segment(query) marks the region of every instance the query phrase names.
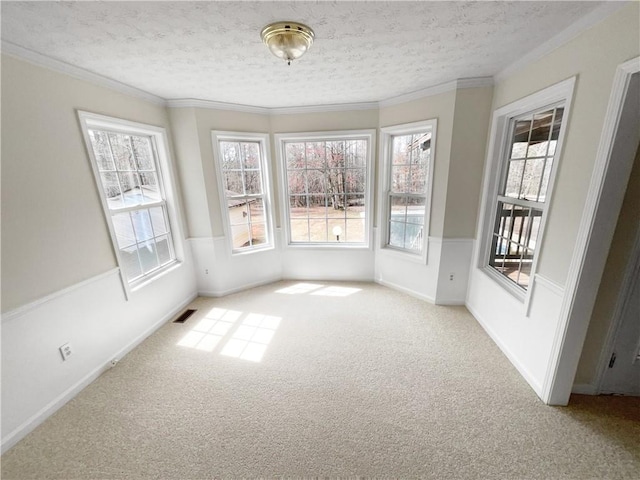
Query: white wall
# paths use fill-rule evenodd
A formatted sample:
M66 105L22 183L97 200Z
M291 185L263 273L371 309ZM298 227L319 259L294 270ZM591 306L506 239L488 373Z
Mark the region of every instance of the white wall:
M541 388L548 379L552 348L560 318L562 298L587 195L614 75L618 65L639 54L640 43L637 19L639 15L638 3L627 6L558 49L498 82L494 91L493 109L498 108L575 75L577 79L565 141L548 216L544 239L539 249L538 269L534 279L529 309L498 285L475 265L472 269L467 297L467 306L525 377L537 393L542 396Z
M36 426L102 372L113 358L119 358L184 306L197 293L189 245L184 243L182 224L175 225L176 247L181 263L158 279L134 291L128 301L125 297L108 231L76 114L78 109L164 127L168 126L167 112L163 107L2 55L2 408L2 447L4 451ZM73 346L73 355L64 363L57 348L68 342ZM176 183L177 197L181 190Z

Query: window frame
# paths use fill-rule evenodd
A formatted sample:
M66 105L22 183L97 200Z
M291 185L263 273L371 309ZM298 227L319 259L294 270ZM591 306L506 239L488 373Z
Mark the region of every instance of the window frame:
M167 273L182 265L184 261L183 234L176 185L173 172L167 133L165 128L85 111L77 110L78 117L85 145L87 156L91 167L106 223L110 234L112 247L116 260L126 299L129 300L132 294ZM157 204L164 204L166 211L165 220L168 224L168 234L172 242L173 257L170 262L132 281L128 280L123 268L124 264L112 219L113 211L109 206L100 175L98 164L89 134L90 129L100 130L109 132L150 137L154 154L155 166L159 190L163 199ZM151 208L156 205L148 206L142 203L139 210ZM137 210L132 207L124 207L122 212Z
M271 250L276 247L273 217L273 194L271 186L270 157L270 151L269 134L263 133L241 132L214 130L211 133L214 164L216 174L221 213L223 218L223 227L229 251L232 256L245 255ZM233 244L233 237L230 218L227 205L227 197L225 192L221 160L220 141L254 142L259 144L261 159L261 177L263 189L262 196L265 214L266 237L267 241L263 244L254 246L235 248Z
M497 109L494 112L492 121L483 190L479 254L477 260L477 267L528 308L537 270L537 263L543 250L547 217L553 207L554 189L558 168L562 160L565 136L570 122L571 109L576 77L572 77L563 81ZM505 276L490 265L490 259L498 205L500 196L499 192L505 181L508 170L507 165L510 157L512 125L518 118L562 105L564 109L562 122L558 137L544 203L541 209L539 205L533 207L542 211L531 268L529 285L525 288Z
M437 119L425 120L381 128L380 157L382 164L382 170L380 175L378 200L380 213L378 225L379 231L379 247L382 252L402 258L423 264L427 264L428 259L429 237L434 175L435 156L437 141ZM391 192L392 159L393 137L418 133L427 129L431 129L431 143L425 194L419 196L425 198L425 210L423 228L422 248L419 253L411 250L390 245L390 231L389 227L391 210L390 206Z
M278 170L283 227L286 247L296 249L321 249L334 250L338 249L365 250L371 250L373 246L372 238L373 224L372 218L373 212L373 170L375 169L373 152L375 148L376 136L376 129L363 129L359 130L322 131L274 134L274 140L276 144L276 154ZM302 142L335 141L340 140L365 140L367 144L367 150L365 170L365 180L366 184L364 193L365 211L364 241L360 243L298 242L291 242L291 221L289 207L289 193L286 160L285 144L289 141Z

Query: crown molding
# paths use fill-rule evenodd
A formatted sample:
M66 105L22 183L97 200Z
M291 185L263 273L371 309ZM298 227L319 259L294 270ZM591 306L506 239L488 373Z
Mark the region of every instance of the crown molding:
M104 87L163 106L166 104L164 99L137 88L109 78L39 53L4 40L1 41L1 51L2 53L57 72Z
M549 54L553 51L572 40L582 33L604 20L620 9L629 4L634 3L629 1L606 1L589 13L572 24L564 30L536 48L532 50L493 76L496 83L500 82L523 68Z
M360 103L340 104L317 105L313 106L285 107L269 108L271 114L276 115L291 114L314 113L331 112L364 110L379 109L379 102L364 102Z
M268 115L270 114L271 110L270 108L255 106L229 103L197 99L170 99L165 101L165 105L169 108L200 108L222 110Z

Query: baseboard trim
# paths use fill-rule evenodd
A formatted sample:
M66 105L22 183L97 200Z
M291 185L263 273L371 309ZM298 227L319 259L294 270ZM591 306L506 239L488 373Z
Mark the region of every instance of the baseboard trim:
M455 299L445 300L438 299L434 302L436 305L445 306L466 306L466 304L465 300L459 300Z
M599 395L595 386L590 384L574 384L571 392L572 394L595 395Z
M401 286L397 284L380 279L375 279L374 282L383 286L405 293L411 296L419 299L424 300L430 303L435 304L435 298L420 293L408 288Z
M260 286L266 285L280 281L284 278L280 276L268 279L224 290L202 290L198 291L198 296L209 297L223 297L231 294L236 293Z
M500 339L482 318L482 316L472 307L466 302L466 308L490 337L512 364L524 378L541 400L543 400L543 390L542 386L521 363L511 351Z
M137 337L127 345L110 356L102 362L102 364L89 373L14 430L2 439L1 452L3 454L11 448L73 398L102 374L112 368L111 361L114 359L121 359L157 330L170 320L196 298L197 294L193 293L188 296L180 305Z

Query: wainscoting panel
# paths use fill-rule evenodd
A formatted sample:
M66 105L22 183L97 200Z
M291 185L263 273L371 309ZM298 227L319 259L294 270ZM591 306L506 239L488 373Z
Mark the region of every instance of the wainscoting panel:
M119 360L157 329L172 318L196 296L196 288L190 255L188 260L132 293L128 302L125 296L118 269L112 270L4 315L2 323L2 452L6 451L105 371L112 366L112 360ZM64 362L58 348L69 343L73 353Z

